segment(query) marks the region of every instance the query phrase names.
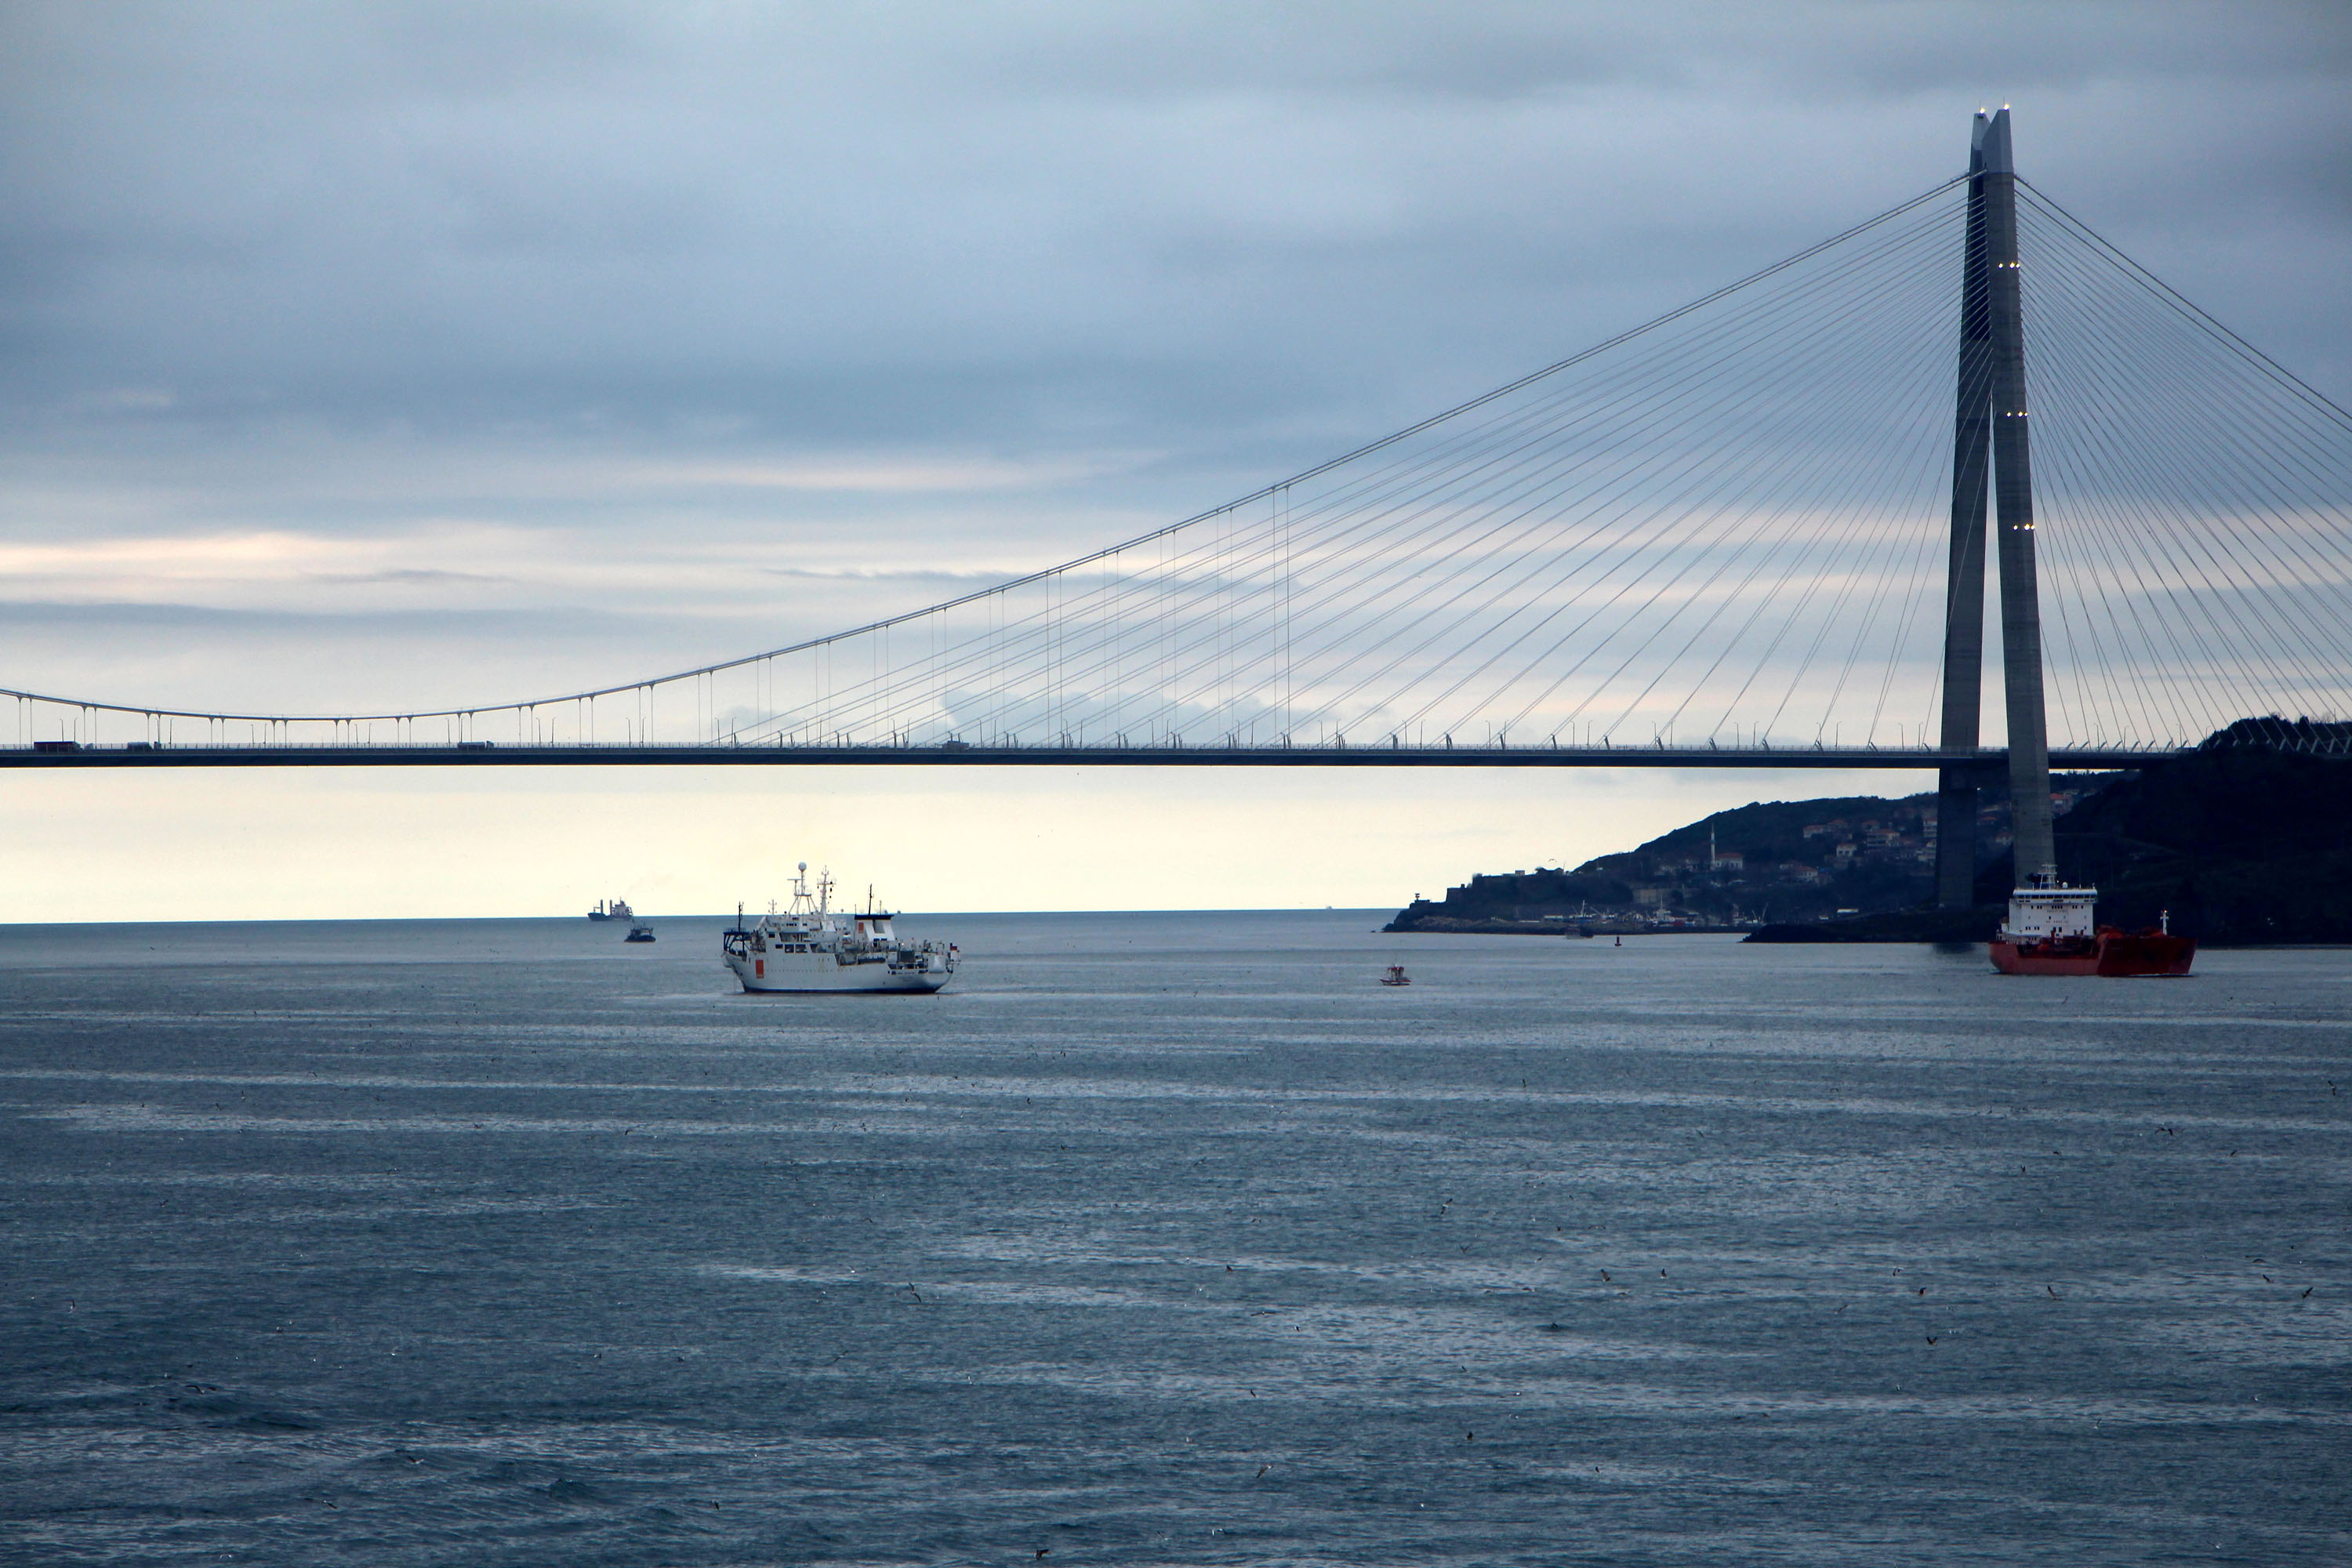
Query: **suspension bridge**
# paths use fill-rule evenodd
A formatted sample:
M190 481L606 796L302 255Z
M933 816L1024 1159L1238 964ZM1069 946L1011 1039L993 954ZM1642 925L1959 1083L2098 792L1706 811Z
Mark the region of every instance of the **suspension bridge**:
M320 714L206 711L16 690L16 731L0 765L41 767L732 764L1916 768L1938 772L1939 900L1967 902L1978 788L2006 773L2021 868L2051 862L2048 771L2145 764L2251 715L2352 712L2352 416L2225 328L2015 172L2008 110L1976 118L1968 170L1796 255L1480 397L1200 515L982 590L828 636L624 685L460 709ZM1988 559L1997 574L2001 743L1983 725Z

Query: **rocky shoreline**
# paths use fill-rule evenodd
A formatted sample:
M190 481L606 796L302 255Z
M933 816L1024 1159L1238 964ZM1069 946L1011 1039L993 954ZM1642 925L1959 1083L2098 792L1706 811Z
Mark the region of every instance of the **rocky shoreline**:
M1670 926L1613 917L1601 917L1572 921L1541 920L1470 919L1424 915L1407 920L1402 915L1381 929L1383 934L1457 934L1531 936L1570 940L1632 935L1744 934L1757 928L1749 925L1696 923Z

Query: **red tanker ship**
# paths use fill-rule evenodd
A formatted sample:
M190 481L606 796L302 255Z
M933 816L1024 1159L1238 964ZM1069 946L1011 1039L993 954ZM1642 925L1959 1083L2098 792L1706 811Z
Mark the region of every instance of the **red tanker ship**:
M2195 939L2170 934L2168 913L2157 927L2135 932L2093 923L2096 889L2068 887L2048 873L2037 875L2030 885L2013 889L2007 921L1990 946L1991 962L2001 973L2122 977L2181 976L2188 974L2195 953Z

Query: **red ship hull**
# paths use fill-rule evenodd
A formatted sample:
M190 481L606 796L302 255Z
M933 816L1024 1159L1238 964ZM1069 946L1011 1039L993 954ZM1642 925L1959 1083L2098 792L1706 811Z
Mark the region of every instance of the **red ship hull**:
M2023 944L1996 939L1990 946L1993 966L2004 974L2122 977L2176 977L2189 974L2197 947L2194 939L2151 931L2133 934L2105 927L2095 936L2047 940Z

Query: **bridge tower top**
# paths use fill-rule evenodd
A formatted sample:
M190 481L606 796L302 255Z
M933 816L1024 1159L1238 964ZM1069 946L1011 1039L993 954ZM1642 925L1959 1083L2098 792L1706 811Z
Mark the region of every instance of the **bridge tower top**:
M1999 111L1989 116L1982 110L1978 112L1973 144L1975 161L1987 174L2014 175L2010 108L2004 105Z

